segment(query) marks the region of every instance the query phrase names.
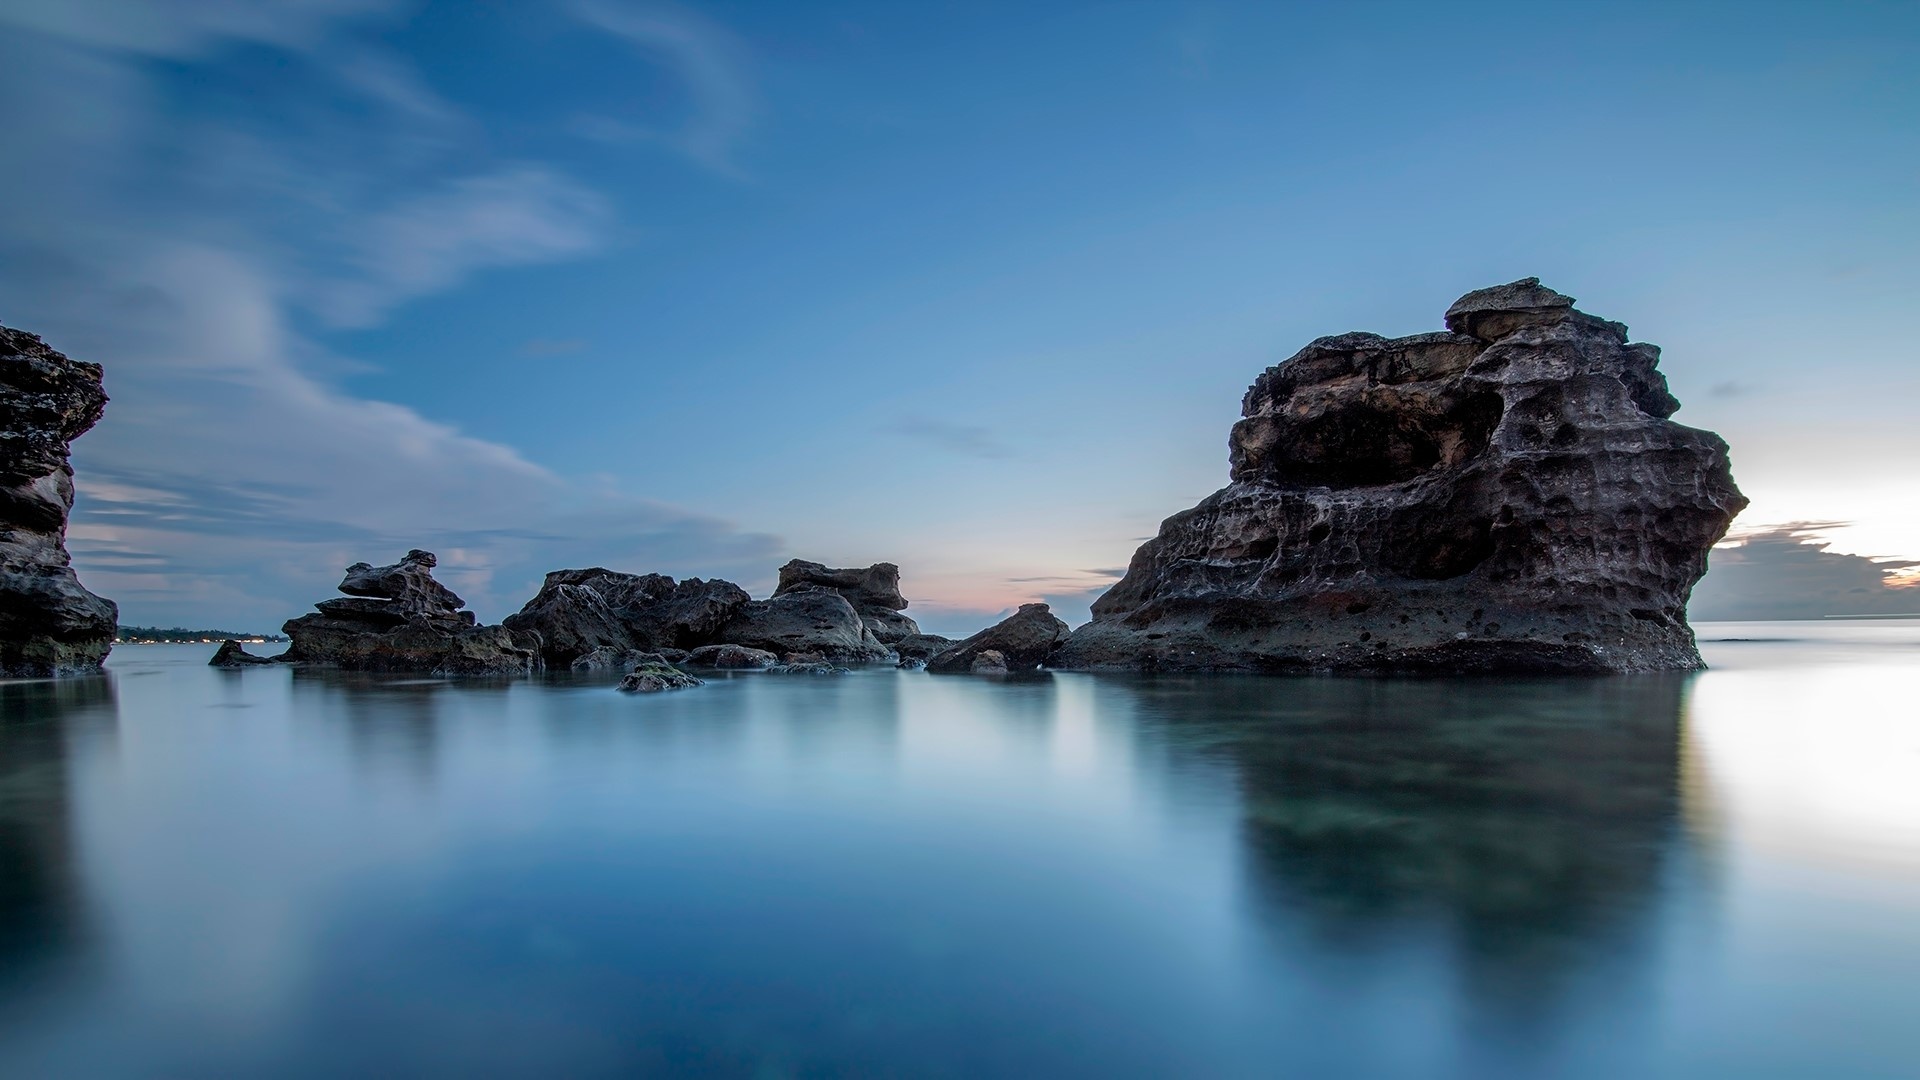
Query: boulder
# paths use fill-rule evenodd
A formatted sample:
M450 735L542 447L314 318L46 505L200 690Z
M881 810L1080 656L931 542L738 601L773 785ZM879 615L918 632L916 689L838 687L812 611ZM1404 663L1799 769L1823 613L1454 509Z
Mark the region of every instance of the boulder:
M704 684L703 680L679 670L663 662L649 661L638 665L622 679L618 687L620 691L632 693L648 693L697 687Z
M1007 674L1009 669L1005 655L998 650L986 649L973 656L969 670L973 674Z
M275 663L274 658L256 656L247 652L240 641L229 639L223 641L209 661L209 666L221 668L240 668L261 665L271 665Z
M939 653L927 661L926 670L936 673L966 673L974 671L975 660L988 653L998 654L998 671L1027 671L1048 663L1070 633L1067 624L1052 613L1046 603L1029 603L1021 606L1016 613L999 623Z
M1446 314L1447 331L1390 339L1362 332L1320 339L1255 379L1230 438L1231 484L1164 523L1053 662L1064 667L1177 670L1506 672L1616 672L1700 667L1684 606L1713 546L1747 502L1734 485L1724 441L1667 419L1678 407L1657 367L1659 348L1627 340L1626 326L1577 311L1572 300L1530 278L1464 295Z
M117 634L117 606L80 586L63 541L75 494L69 443L99 422L106 403L100 366L67 358L30 333L0 326L0 677L54 677L97 673Z
M645 650L675 649L688 650L718 641L717 631L749 597L747 593L731 582L693 578L681 581L659 574L635 575L597 567L549 572L538 594L502 624L514 630L539 634L547 663L562 664L598 646Z
M731 644L703 646L687 654L685 661L688 665L720 669L760 669L769 668L779 663L779 657L770 651Z
M830 568L818 563L795 559L780 568L775 596L808 587L832 589L846 598L878 641L891 646L903 638L920 634L914 620L900 613L910 604L900 591L898 566L883 562L866 568Z
M750 601L740 606L718 633L722 641L783 655L794 653L814 653L824 660L841 663L885 660L893 654L877 640L845 597L835 590L809 586L782 593L762 601Z
M355 595L320 602L315 613L289 620L283 627L292 643L279 660L291 663L320 664L349 670L483 676L525 675L543 667L540 636L502 626L479 626L460 598L431 577L438 560L432 553L415 549L394 565L378 567L359 562L348 567L341 588Z
M922 664L933 656L953 646L957 641L940 635L924 634L912 634L891 643L903 666L917 661Z

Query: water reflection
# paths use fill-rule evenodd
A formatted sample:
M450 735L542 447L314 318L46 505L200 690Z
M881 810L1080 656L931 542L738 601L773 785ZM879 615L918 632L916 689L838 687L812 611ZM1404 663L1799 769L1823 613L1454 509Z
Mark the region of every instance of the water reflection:
M1452 942L1458 971L1475 1004L1521 1020L1548 1007L1570 973L1635 945L1679 836L1679 749L1687 676L1648 676L1606 679L1521 681L1340 679L1143 681L1129 688L1175 744L1231 759L1239 777L1250 883L1270 925L1309 927L1323 942L1343 948L1376 946L1415 925L1439 926Z
M112 681L102 677L77 680L0 682L0 991L43 971L48 963L71 956L82 939L81 885L74 834L70 756L74 742L110 733L116 703Z

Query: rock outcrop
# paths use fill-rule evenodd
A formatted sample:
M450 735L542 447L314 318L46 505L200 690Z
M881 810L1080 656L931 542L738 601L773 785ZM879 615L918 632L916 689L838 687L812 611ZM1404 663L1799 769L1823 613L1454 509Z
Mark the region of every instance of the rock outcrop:
M292 641L280 661L322 664L350 670L491 676L528 674L542 667L540 636L502 626L479 626L461 599L431 576L438 559L431 553L415 549L396 564L377 568L361 562L348 567L340 589L350 595L319 602L317 612L290 620L282 627Z
M909 635L891 644L898 657L898 666L905 668L925 667L927 660L958 643L954 640L943 636L922 633Z
M948 673L1028 671L1048 663L1069 637L1069 626L1053 614L1046 603L1028 603L1004 620L937 654L926 662L926 670L935 673Z
M117 634L117 606L81 587L63 542L75 492L69 444L99 421L107 401L99 365L68 359L33 334L0 326L0 677L70 676L97 672Z
M719 641L769 651L784 657L797 653L817 654L817 659L840 663L877 661L890 658L893 654L873 634L851 603L837 590L813 586L800 586L762 601L750 601L740 606L718 632Z
M865 568L830 568L818 563L795 559L780 568L775 597L806 587L826 588L838 592L852 605L876 640L887 646L920 632L916 622L902 613L910 604L900 591L900 573L897 564L881 563Z
M763 669L772 667L778 663L780 658L772 652L733 644L703 646L692 650L685 659L685 663L692 666L720 669Z
M1254 381L1230 440L1231 484L1166 522L1055 660L1058 666L1173 670L1482 671L1613 672L1700 667L1684 605L1712 547L1746 503L1731 479L1727 447L1719 437L1668 420L1678 406L1657 369L1658 347L1628 342L1626 327L1574 310L1571 299L1528 279L1466 295L1446 312L1447 332L1390 339L1362 332L1320 339Z
M658 659L638 663L619 683L618 690L631 693L648 693L691 688L704 685L703 680L679 670Z
M224 640L209 661L209 666L220 668L239 668L263 665L271 665L276 662L273 658L256 656L247 652L240 641L231 639Z
M544 658L549 665L561 666L598 647L644 651L670 649L689 650L719 641L717 632L750 596L731 582L693 578L681 581L659 574L636 575L597 568L557 570L546 575L541 591L518 612L502 621L511 630L539 634Z

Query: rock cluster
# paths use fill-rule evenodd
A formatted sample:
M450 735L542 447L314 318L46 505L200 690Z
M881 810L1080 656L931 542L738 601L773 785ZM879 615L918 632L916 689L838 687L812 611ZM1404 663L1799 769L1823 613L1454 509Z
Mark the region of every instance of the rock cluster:
M716 641L719 629L750 597L732 582L694 578L681 581L659 574L636 575L598 568L557 570L547 574L539 593L518 612L502 621L513 631L538 635L543 656L550 666L564 667L580 656L601 647L631 651L690 650Z
M292 642L280 659L285 662L323 664L350 670L493 676L528 674L542 667L540 637L504 626L481 626L459 597L432 577L437 560L433 553L415 549L394 565L375 567L361 562L348 567L339 591L349 595L316 603L317 612L290 620L282 627Z
M100 366L67 358L30 333L0 326L0 677L67 676L97 672L116 635L117 606L81 587L63 542L75 492L68 445L100 420L106 402Z
M850 603L874 638L883 645L891 646L908 637L920 635L920 630L914 620L902 613L910 604L900 591L900 571L894 563L879 563L863 569L834 569L818 563L795 559L781 567L774 595L778 596L809 587L829 589L839 593Z
M1628 342L1626 327L1575 310L1571 299L1528 279L1462 296L1446 313L1447 332L1391 339L1363 332L1320 338L1254 381L1230 440L1231 484L1168 520L1053 661L1060 666L1176 670L1356 670L1600 672L1695 668L1701 665L1684 609L1712 546L1747 502L1734 485L1723 440L1667 419L1679 407L1657 369L1658 347Z
M926 661L926 670L936 673L997 673L1029 671L1047 663L1068 639L1070 630L1066 623L1053 614L1046 603L1028 603L1008 618L942 651Z

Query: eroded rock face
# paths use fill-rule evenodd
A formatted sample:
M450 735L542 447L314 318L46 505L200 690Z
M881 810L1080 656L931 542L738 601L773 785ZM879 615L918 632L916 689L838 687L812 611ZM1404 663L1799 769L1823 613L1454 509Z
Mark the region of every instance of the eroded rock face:
M902 613L909 603L900 590L900 571L894 563L881 563L865 568L832 569L819 563L795 559L780 568L775 597L805 587L828 588L840 593L854 608L875 638L884 645L893 645L906 637L920 634L916 622Z
M689 650L717 641L717 631L750 596L731 582L693 578L680 581L661 574L634 575L597 567L549 572L539 593L518 612L502 621L510 630L538 633L547 663L561 666L597 647L650 651L665 649Z
M805 585L761 601L750 601L740 606L719 632L719 637L727 643L765 650L787 658L796 653L813 654L814 659L843 663L888 659L892 654L870 631L859 614L840 592L826 588Z
M69 444L99 421L106 403L100 366L67 358L33 334L0 326L0 677L70 676L97 672L116 635L117 606L82 587L72 569L63 539L75 494Z
M1657 370L1658 347L1627 341L1626 327L1576 311L1570 299L1527 279L1465 295L1446 314L1447 332L1388 339L1364 332L1321 338L1254 381L1230 440L1231 485L1169 519L1055 660L1057 666L1191 670L1633 671L1700 667L1684 606L1713 546L1746 502L1733 483L1724 441L1666 419L1679 407Z
M1062 645L1068 640L1069 628L1064 621L1053 615L1045 602L1021 605L1016 613L999 623L935 655L926 662L926 671L937 673L949 673L1027 671L1049 663Z
M361 562L348 567L340 590L356 594L319 602L316 612L287 621L283 628L292 642L279 661L322 664L350 670L484 676L525 675L542 668L540 636L502 626L479 626L462 599L431 577L438 560L432 553L414 549L396 564L377 568Z

